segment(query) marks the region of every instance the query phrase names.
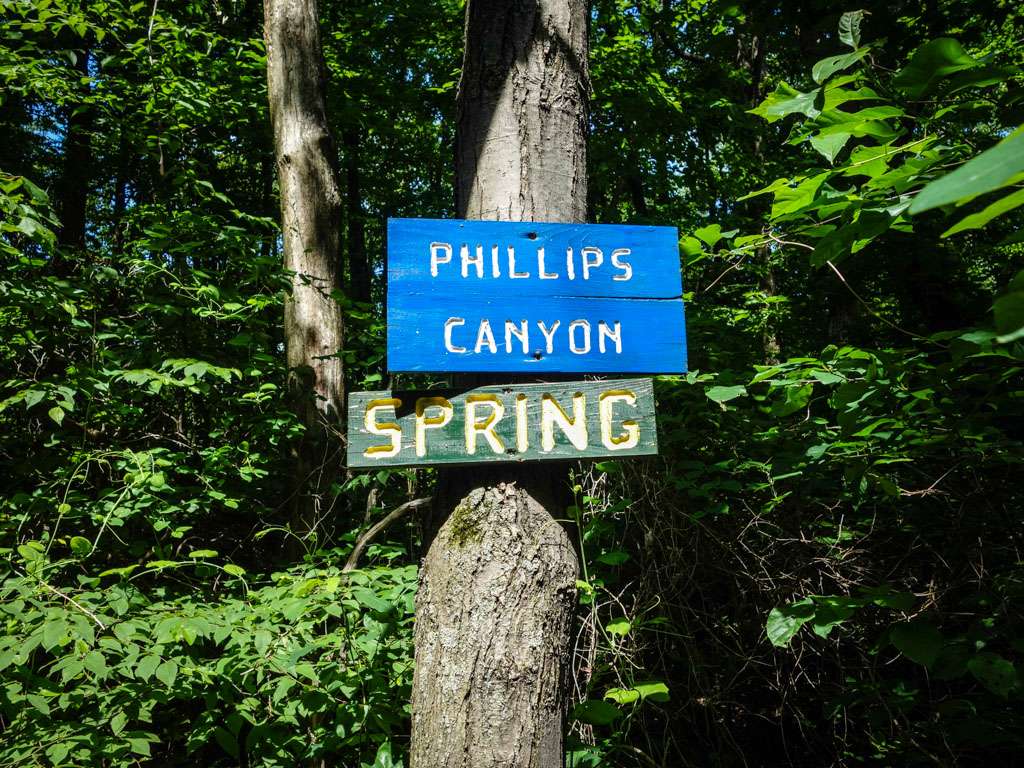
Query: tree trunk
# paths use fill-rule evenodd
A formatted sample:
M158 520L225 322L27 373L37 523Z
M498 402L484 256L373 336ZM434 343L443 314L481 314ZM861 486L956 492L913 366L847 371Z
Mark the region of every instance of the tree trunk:
M569 635L579 566L570 538L557 519L563 516L567 482L565 468L503 466L448 471L438 482L437 512L449 515L432 542L423 564L417 606L411 765L415 768L552 768L563 764L563 723L567 698ZM587 4L582 0L469 0L466 13L466 48L458 100L456 195L460 216L495 220L583 222L586 211Z
M361 184L359 126L344 129L342 136L345 153L346 183L347 184L346 197L348 220L348 235L347 240L350 283L349 298L358 302L369 302L371 298L371 276L366 245L365 228Z
M293 523L304 534L326 510L321 506L340 465L340 423L344 413L343 363L339 355L343 347L343 318L339 304L331 293L340 289L340 227L341 205L335 151L327 123L325 104L325 72L320 41L316 0L265 0L265 36L268 70L268 92L278 172L285 269L293 273L290 296L286 299L284 325L289 373L289 394L306 431L297 451L296 491L293 508Z
M80 249L86 246L87 197L91 175L92 157L92 134L94 119L94 109L86 100L79 104L68 105L67 126L64 141L64 162L58 190L58 208L61 225L58 231L58 242L62 247ZM76 70L81 78L88 78L89 48L77 53ZM62 273L67 271L67 264L61 260L57 265L57 272ZM82 86L88 93L89 85Z

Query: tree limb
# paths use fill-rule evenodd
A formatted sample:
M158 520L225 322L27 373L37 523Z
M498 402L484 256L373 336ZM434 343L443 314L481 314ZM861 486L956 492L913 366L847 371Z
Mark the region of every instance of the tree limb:
M374 539L378 534L409 511L423 507L432 502L432 497L425 497L410 501L398 506L359 537L353 550L342 569L343 574L349 572L357 568L359 559L365 549Z

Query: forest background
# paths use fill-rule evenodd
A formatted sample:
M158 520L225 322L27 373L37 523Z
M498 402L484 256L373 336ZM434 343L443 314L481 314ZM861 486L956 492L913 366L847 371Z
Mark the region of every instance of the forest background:
M583 565L573 656L570 766L1013 765L1024 749L1024 560L1021 549L1024 269L1021 11L1013 2L877 2L860 11L829 2L707 2L595 0L591 16L590 221L679 226L692 372L657 378L661 455L653 460L587 463L573 470L571 519ZM300 424L284 398L283 300L291 278L282 269L260 3L0 0L0 553L0 765L398 766L408 748L413 601L424 532L415 511L387 529L349 573L342 570L358 537L397 505L432 494L432 470L341 473L313 526L297 527L290 513ZM452 145L464 5L454 0L323 2L321 13L331 123L342 183L346 384L352 390L445 383L443 379L390 377L384 369L383 236L387 216L452 217Z

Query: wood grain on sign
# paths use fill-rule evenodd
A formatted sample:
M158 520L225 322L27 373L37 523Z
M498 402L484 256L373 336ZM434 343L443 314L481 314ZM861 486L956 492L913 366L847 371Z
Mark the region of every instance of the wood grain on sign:
M657 442L654 398L651 379L546 383L487 386L461 392L351 392L348 403L348 467L353 468L546 460L567 460L603 456L618 457L657 454Z
M686 342L677 228L671 227L413 219L388 219L387 365L390 371L469 372L499 372L541 376L547 373L678 373L686 371Z

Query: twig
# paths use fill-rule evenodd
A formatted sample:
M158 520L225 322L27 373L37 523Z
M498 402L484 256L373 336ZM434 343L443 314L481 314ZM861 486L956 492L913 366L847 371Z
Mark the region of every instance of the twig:
M941 347L943 346L926 337L900 327L878 313L853 289L842 274L836 267L831 260L826 260L826 263L838 277L843 284L860 304L872 315L895 330L913 338L931 343Z
M48 590L59 597L71 604L81 612L93 620L102 631L106 631L106 625L98 618L96 614L83 606L72 597L53 587L41 579L37 577L37 581Z
M739 259L728 267L706 287L702 289L701 293L706 293L709 291L731 271L739 267L743 262L746 256L741 256Z
M359 537L353 550L342 569L343 574L349 572L357 568L359 559L365 549L379 533L407 512L427 505L432 502L432 497L424 497L407 502L397 507L363 534Z

